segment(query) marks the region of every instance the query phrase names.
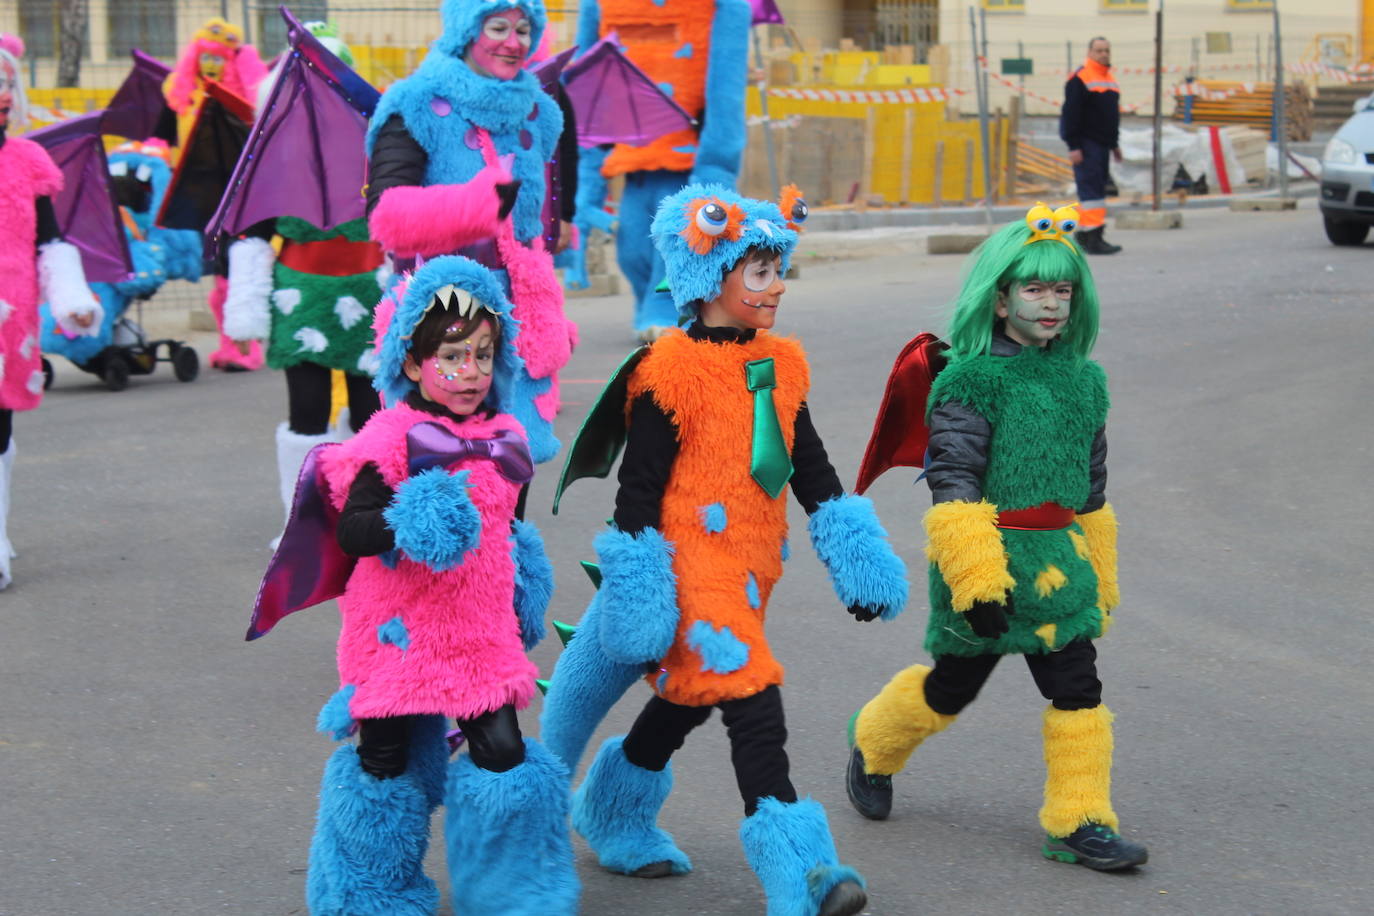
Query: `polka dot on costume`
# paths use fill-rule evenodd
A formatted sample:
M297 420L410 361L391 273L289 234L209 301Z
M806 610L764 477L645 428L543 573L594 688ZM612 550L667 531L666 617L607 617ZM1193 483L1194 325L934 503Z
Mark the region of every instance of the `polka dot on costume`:
M380 366L380 362L375 348L367 348L360 356L357 362L357 367L359 371L371 376L375 376Z
M335 313L340 323L345 330L350 329L368 315L368 310L359 300L352 296L346 295L338 298L334 308Z
M29 378L26 386L29 392L36 395L41 393L44 386L45 378L41 368L33 372Z
M10 303L0 298L0 325L7 321L13 312L14 308Z
M36 336L30 334L25 336L19 348L19 352L22 358L28 360L38 343Z
M5 356L2 354L0 354L0 380L3 380L5 371Z
M287 288L277 290L272 293L273 305L284 315L290 315L296 306L300 303L302 295L300 290Z
M316 328L306 327L296 331L293 337L300 345L298 352L322 353L326 350L329 344L328 338Z

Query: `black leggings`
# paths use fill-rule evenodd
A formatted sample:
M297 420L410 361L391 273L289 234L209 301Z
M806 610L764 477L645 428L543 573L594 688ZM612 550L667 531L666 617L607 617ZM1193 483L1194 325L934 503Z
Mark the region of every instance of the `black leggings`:
M495 772L504 772L522 763L525 756L525 748L514 706L508 705L470 720L459 720L458 725L464 735L468 752L475 764L482 769ZM395 778L406 771L412 728L417 716L404 715L377 719L359 720L359 740L357 751L362 769L379 779Z
M789 762L785 749L787 734L780 690L776 684L753 696L718 704L730 740L732 762L747 816L753 816L762 798L772 797L783 803L796 802L797 795L789 777ZM680 706L654 695L648 702L624 740L623 751L629 763L651 771L663 771L674 752L682 746L688 733L708 719L714 707Z
M1090 709L1100 705L1102 686L1095 669L1096 652L1094 644L1089 639L1076 639L1058 651L1024 656L1033 678L1042 695L1058 710ZM924 682L925 700L932 710L943 715L956 715L973 701L1002 656L986 655L963 657L949 655L936 657L933 669Z
M290 431L302 435L322 435L327 431L332 399L332 381L330 368L311 363L301 363L285 369L288 398L288 423ZM379 397L369 377L346 372L345 376L350 412L350 424L354 432L358 431L370 416L379 409Z
M11 441L13 429L13 417L14 411L9 409L0 409L0 454L4 454L9 449Z

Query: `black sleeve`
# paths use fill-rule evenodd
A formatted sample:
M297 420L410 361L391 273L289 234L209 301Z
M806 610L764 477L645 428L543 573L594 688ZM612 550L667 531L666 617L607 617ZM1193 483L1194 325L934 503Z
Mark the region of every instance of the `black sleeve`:
M824 445L815 428L807 405L804 401L796 416L794 442L791 457L794 469L790 483L793 494L808 516L814 513L821 503L845 494L839 478L828 458Z
M1064 100L1061 112L1059 132L1061 138L1071 150L1079 149L1080 143L1082 116L1088 90L1075 73L1065 85Z
M428 155L415 139L410 135L400 115L391 115L379 131L374 143L368 167L368 183L366 193L366 211L369 216L384 191L393 187L423 185L428 164Z
M153 130L152 137L164 140L168 145L173 147L177 146L179 141L178 132L177 116L171 107L164 104L159 114L159 118Z
M1092 445L1090 460L1090 494L1087 501L1079 511L1080 515L1099 510L1106 503L1105 492L1107 477L1106 459L1107 455L1107 445L1104 426L1098 430Z
M359 557L378 555L396 547L394 533L387 525L382 513L390 504L394 494L383 478L376 465L369 463L364 465L350 486L348 498L339 519L336 532L337 542L346 554Z
M62 237L60 228L51 199L47 195L36 198L35 206L37 225L36 244L39 246Z
M990 424L984 417L960 402L948 401L932 410L929 423L928 460L926 467L926 478L931 490L933 503L961 500L971 502L983 500L982 483L987 464L987 455L991 432Z
M563 116L563 130L560 136L558 145L559 167L560 219L570 223L574 220L576 205L575 201L578 184L578 166L579 148L577 142L575 113L565 91L560 83L557 94L557 101Z
M614 516L615 525L625 532L634 534L646 528L660 528L661 503L679 448L676 425L647 393L635 400L631 408L629 434L618 476L619 485Z

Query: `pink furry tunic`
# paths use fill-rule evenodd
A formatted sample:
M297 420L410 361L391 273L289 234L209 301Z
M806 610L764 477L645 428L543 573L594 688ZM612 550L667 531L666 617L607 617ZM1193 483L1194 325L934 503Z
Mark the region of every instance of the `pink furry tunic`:
M30 140L17 137L6 139L0 150L0 332L0 409L29 410L40 404L43 388L37 307L39 296L36 251L37 224L35 203L39 197L55 195L63 186L63 175L42 146Z
M520 487L503 476L489 459L464 459L448 467L449 472L469 470L469 497L482 518L480 541L459 566L441 573L399 554L393 569L379 557L361 557L339 602L343 624L336 654L342 687L355 687L349 709L355 719L411 714L439 714L466 720L509 704L524 709L533 694L537 670L524 653L514 604L514 566L509 532ZM368 461L376 465L387 484L394 489L407 479L406 432L418 422L438 422L460 437L485 440L503 429L525 434L517 420L503 414L487 420L475 415L461 424L402 404L375 413L356 437L326 452L322 462L334 506L342 509L355 476Z

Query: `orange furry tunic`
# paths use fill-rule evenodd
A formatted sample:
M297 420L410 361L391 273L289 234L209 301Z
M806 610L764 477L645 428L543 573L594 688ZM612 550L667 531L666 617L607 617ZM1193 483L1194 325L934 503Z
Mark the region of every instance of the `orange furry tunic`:
M716 6L715 0L692 0L660 5L648 0L601 0L600 37L616 33L629 58L657 84L672 86L672 98L694 118L700 119L704 109L711 32ZM664 169L689 172L695 160L695 153L677 148L695 145L698 139L696 130L688 129L664 135L646 146L616 145L605 161L602 171L606 177L637 171Z
M680 618L674 642L661 663L664 672L650 677L652 688L663 698L679 705L702 706L747 697L782 681L783 671L767 644L764 627L768 597L782 570L782 554L787 534L786 491L771 499L749 474L754 396L746 387L745 363L771 356L777 381L773 396L785 443L792 449L796 416L809 388L809 368L800 342L760 332L751 342L696 342L677 329L656 340L630 378L628 404L646 392L677 426L679 449L661 504L661 533L676 549L674 562Z

